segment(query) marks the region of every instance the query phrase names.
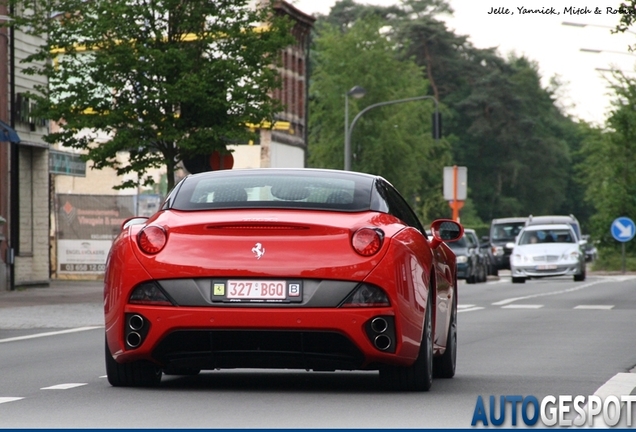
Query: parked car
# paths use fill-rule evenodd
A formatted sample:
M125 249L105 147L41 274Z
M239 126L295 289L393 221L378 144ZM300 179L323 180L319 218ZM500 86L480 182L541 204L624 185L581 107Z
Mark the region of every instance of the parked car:
M492 219L490 227L489 236L484 238L490 245L490 253L491 261L494 263L491 274L497 276L499 270L506 269L510 269L510 263L509 258L517 236L526 223L527 218L523 217L511 217L505 218Z
M477 234L474 229L464 229L464 235L471 237L473 243L477 245L477 247L479 258L479 266L478 273L477 282L486 282L489 273L490 261L490 257L488 253L488 249L483 247L482 243L480 242Z
M486 270L486 277L489 275L498 276L498 269L497 269L494 257L492 253L492 249L489 241L488 236L484 236L479 244L480 252L485 262Z
M264 368L318 370L379 370L380 382L393 389L427 391L434 377L451 378L455 372L457 341L456 256L446 244L462 237L463 229L459 223L444 219L432 222L430 242L416 214L393 186L379 176L337 170L263 169L213 171L187 176L171 191L159 211L149 218L135 218L125 222L109 253L104 283L105 357L108 382L114 386L158 386L163 374L196 375L202 370L234 368Z
M585 256L580 250L579 242L571 224L547 224L545 225L529 225L522 230L517 239L510 259L512 280L513 283L523 283L529 278L556 276L572 276L575 281L583 281L586 277Z
M449 247L455 252L457 264L457 278L466 280L467 283L471 284L479 282L485 282L487 277L487 270L485 260L482 255L477 236L474 230L469 229L465 229L463 237L453 243L449 243Z

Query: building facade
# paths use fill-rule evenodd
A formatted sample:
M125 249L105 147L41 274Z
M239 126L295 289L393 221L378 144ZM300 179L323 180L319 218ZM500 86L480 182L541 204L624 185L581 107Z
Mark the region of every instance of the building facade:
M26 93L35 90L36 86L46 84L46 77L26 74L21 60L34 53L44 40L33 37L12 28L5 28L0 31L0 65L5 66L0 68L0 119L5 133L0 135L0 163L0 220L0 233L2 240L0 247L0 289L11 289L24 285L49 285L49 202L50 198L49 177L49 146L42 138L48 131L48 121L34 117L32 113L33 102ZM0 8L0 17L6 21L8 12L6 5Z
M227 148L233 152L234 158L234 168L294 168L305 167L306 163L307 137L307 130L309 67L308 69L311 35L315 18L301 11L285 1L277 1L274 6L276 13L290 18L294 24L292 30L296 42L281 52L281 65L278 69L281 77L282 87L274 91L273 97L282 102L284 108L282 112L277 115L275 124L260 130L258 143L247 145L232 145Z

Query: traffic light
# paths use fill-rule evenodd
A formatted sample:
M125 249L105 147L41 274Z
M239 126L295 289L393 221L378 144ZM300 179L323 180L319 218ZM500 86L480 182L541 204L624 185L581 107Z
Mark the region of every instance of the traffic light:
M434 139L440 139L442 135L442 120L441 113L436 111L432 115L432 135Z

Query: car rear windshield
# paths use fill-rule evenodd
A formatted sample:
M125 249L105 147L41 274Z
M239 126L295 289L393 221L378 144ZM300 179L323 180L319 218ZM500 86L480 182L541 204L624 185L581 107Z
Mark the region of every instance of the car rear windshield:
M363 211L369 209L372 181L366 178L357 180L354 176L328 177L317 175L291 173L265 175L261 174L233 176L191 176L183 180L170 208L181 210L195 210L229 208L289 208L322 209L349 211Z

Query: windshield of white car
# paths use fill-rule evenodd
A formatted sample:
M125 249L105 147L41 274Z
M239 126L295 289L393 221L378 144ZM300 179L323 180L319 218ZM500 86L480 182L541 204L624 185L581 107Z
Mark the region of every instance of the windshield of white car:
M576 243L575 238L571 230L563 229L547 229L545 230L530 230L523 233L519 241L519 245L524 245L538 243Z

